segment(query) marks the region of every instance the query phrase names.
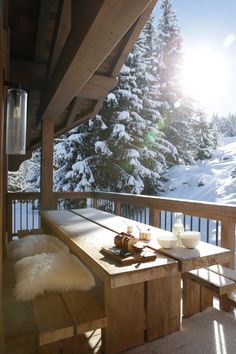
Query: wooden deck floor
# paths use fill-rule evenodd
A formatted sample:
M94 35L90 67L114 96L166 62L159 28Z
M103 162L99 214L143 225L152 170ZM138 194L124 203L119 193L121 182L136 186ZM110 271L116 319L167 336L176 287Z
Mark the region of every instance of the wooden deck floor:
M10 262L6 262L5 267L4 295L3 300L3 312L5 324L5 354L34 354L38 353L37 351L32 308L31 302L20 302L16 300L13 294L13 290L15 282L14 273L14 265ZM88 332L84 335L79 336L78 341L78 350L76 354L95 354L101 353L101 330L95 330L97 331ZM51 351L45 351L45 353L51 354Z

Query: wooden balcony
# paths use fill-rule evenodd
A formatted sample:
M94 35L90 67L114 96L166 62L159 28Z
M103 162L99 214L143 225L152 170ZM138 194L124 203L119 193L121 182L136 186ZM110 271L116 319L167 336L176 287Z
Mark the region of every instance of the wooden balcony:
M167 230L171 230L173 221L173 213L178 211L184 213L184 224L189 226L190 230L200 230L203 241L230 248L232 252L231 267L234 263L235 245L235 231L236 215L234 206L163 198L148 196L140 196L124 194L91 192L83 193L64 192L60 193L54 192L53 197L53 203L56 209L68 209L93 207L140 222L160 227ZM234 328L235 323L234 312L227 313L213 309L182 321L182 331L156 341L145 344L142 348L130 349L129 353L151 353L153 349L158 351L167 350L176 350L180 344L184 348L181 353L189 353L189 340L187 334L191 336L191 347L196 348L203 353L206 353L208 343L200 340L202 330L215 346L213 353L218 353L220 347L231 348L230 340L232 333L230 327ZM11 293L11 289L14 283L14 276L12 263L6 262L6 276L4 292L5 296L4 307L6 318L6 342L7 354L35 353L35 338L32 330L33 322L31 305L27 303L17 303ZM40 225L40 193L8 193L7 205L8 215L8 240L15 239L20 231L26 229L37 229ZM82 337L83 346L79 353L101 353L101 331L99 330Z

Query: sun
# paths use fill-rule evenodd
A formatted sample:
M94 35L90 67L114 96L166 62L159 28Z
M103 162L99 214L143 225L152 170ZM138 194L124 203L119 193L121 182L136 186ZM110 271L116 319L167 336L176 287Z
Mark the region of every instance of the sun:
M196 50L187 51L185 55L182 71L182 78L184 93L196 100L202 108L213 107L211 106L217 105L219 99L226 94L229 75L227 61L223 54L212 50L204 49L194 49Z

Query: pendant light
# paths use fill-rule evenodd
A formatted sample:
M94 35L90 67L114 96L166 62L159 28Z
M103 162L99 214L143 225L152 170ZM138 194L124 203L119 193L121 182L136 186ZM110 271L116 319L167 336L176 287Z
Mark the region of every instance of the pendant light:
M21 155L26 153L26 139L27 117L27 98L28 94L25 90L18 88L10 88L7 92L7 101L6 118L7 122L6 127L6 154L11 155Z

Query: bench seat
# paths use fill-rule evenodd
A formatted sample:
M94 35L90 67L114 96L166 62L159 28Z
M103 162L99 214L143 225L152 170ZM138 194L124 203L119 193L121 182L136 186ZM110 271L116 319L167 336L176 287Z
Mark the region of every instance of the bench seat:
M40 353L63 353L77 352L73 346L78 346L78 336L87 332L106 327L107 321L104 311L101 305L97 300L97 294L94 294L94 289L87 291L71 291L61 295L56 293L50 293L40 296L33 300L33 308L35 324L36 336ZM68 351L68 347L71 349Z
M184 273L183 276L183 315L186 317L190 316L198 312L202 311L208 307L213 305L213 296L217 296L220 300L220 308L225 310L229 310L229 298L232 293L236 290L236 273L231 269L218 265L214 265L206 268L202 268ZM230 302L234 301L231 298Z

